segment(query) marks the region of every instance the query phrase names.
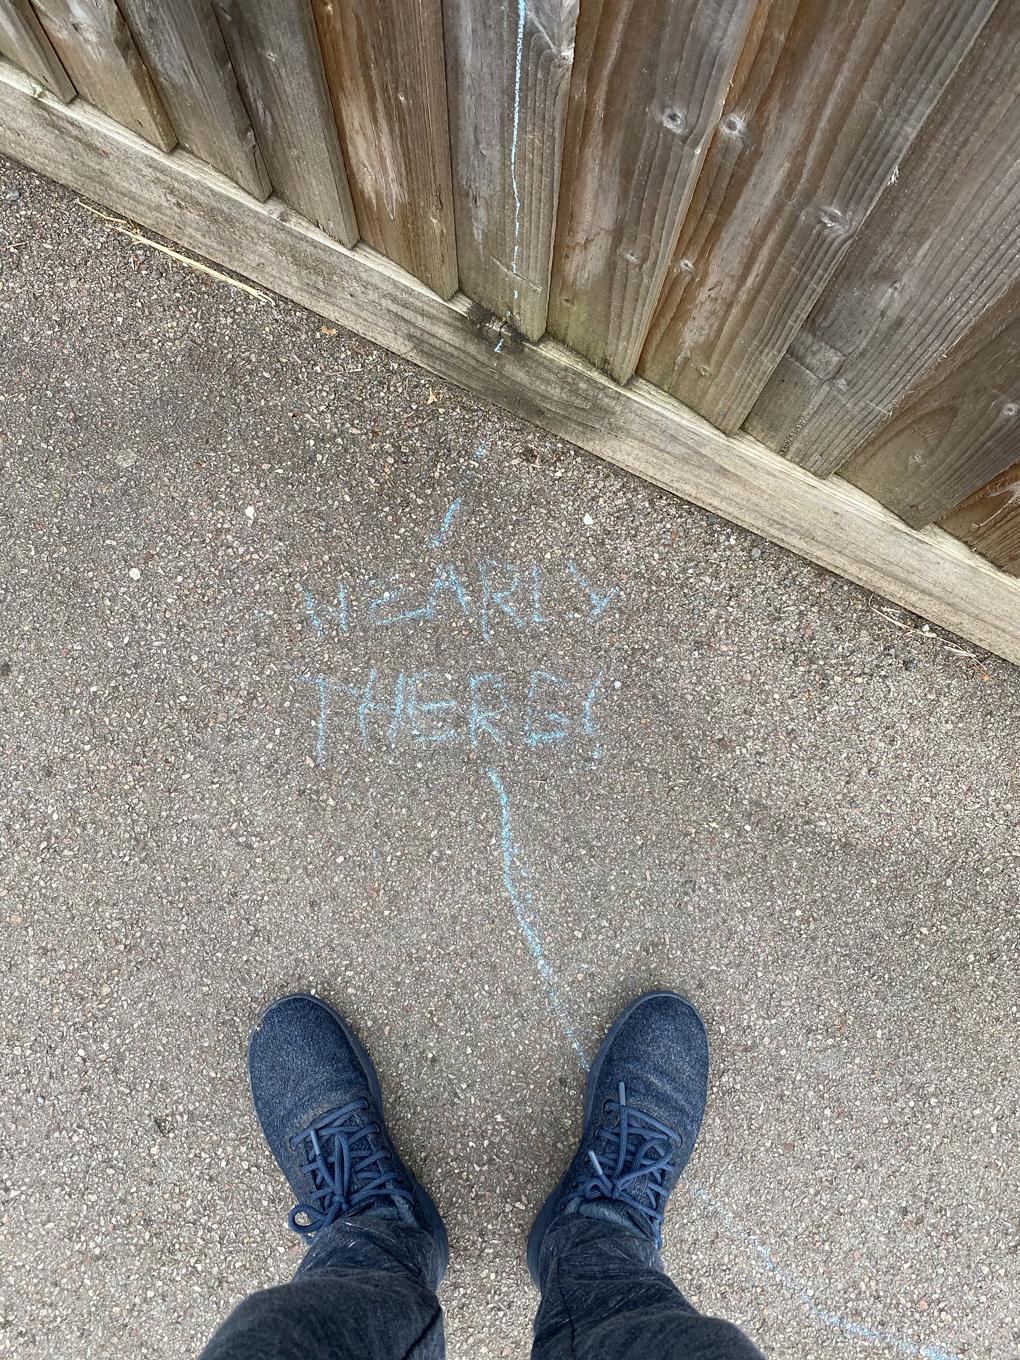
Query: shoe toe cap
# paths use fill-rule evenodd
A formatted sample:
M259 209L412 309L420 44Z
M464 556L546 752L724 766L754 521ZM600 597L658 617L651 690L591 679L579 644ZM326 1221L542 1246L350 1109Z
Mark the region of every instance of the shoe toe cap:
M599 1105L618 1099L619 1082L625 1082L627 1103L681 1135L686 1155L690 1155L704 1112L708 1084L709 1054L707 1034L703 1020L693 1004L675 993L654 993L640 999L622 1021L605 1054L593 1093L592 1114L597 1117Z
M377 1103L371 1080L342 1023L332 1010L314 997L297 995L283 998L265 1012L251 1036L248 1054L249 1081L259 1122L275 1154L281 1159L288 1155L290 1140L323 1113L363 1097Z

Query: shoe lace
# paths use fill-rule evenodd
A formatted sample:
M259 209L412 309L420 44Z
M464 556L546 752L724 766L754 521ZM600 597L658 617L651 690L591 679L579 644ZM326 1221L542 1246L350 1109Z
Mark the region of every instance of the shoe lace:
M299 1169L310 1178L314 1190L306 1203L296 1205L289 1215L289 1227L310 1241L337 1218L359 1213L379 1199L403 1198L411 1202L413 1195L401 1173L391 1165L392 1155L378 1123L364 1117L369 1102L362 1098L326 1114L289 1141L295 1150L304 1142L308 1160ZM298 1222L300 1216L308 1222Z
M625 1083L620 1082L618 1101L606 1101L604 1109L608 1117L619 1116L613 1126L604 1121L596 1130L595 1139L601 1158L593 1147L587 1154L596 1174L579 1178L567 1199L588 1202L603 1198L614 1201L636 1215L654 1237L657 1248L661 1248L661 1227L670 1190L666 1180L675 1174L671 1145L682 1146L682 1137L675 1132L627 1103Z

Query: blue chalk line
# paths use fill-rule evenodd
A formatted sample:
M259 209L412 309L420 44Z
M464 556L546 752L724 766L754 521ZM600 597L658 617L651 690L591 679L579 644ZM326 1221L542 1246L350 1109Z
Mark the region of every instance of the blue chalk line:
M435 536L430 540L430 548L438 547L451 525L463 502L463 497L458 497L450 506L446 513L439 530Z
M554 974L544 955L542 938L536 926L530 921L515 880L515 863L519 857L519 851L513 839L508 796L497 772L490 767L487 772L499 798L502 822L501 842L504 886L516 913L518 921L546 988L554 1011L564 1031L574 1048L582 1065L587 1068L587 1063L582 1046L570 1025L568 1013L557 992ZM526 893L525 898L529 903L533 894Z
M324 630L323 625L316 611L313 597L303 584L300 588L304 598L307 611L310 617L311 623L321 641L324 635Z
M741 1237L752 1246L764 1268L785 1291L802 1302L810 1316L830 1326L871 1344L880 1344L892 1347L902 1355L922 1357L926 1360L962 1360L956 1354L937 1346L923 1346L890 1333L877 1330L841 1317L817 1306L806 1289L789 1278L777 1264L772 1254L756 1235L737 1221L731 1213L715 1200L696 1182L684 1174L682 1179L692 1193L721 1218L733 1235Z
M957 1354L938 1346L923 1346L896 1335L853 1322L816 1305L807 1289L790 1279L777 1264L773 1255L756 1234L743 1225L696 1182L685 1175L680 1178L688 1189L719 1217L731 1232L753 1248L759 1262L777 1284L806 1308L809 1315L826 1325L868 1343L890 1346L904 1356L919 1357L923 1360L962 1360ZM502 848L504 885L545 985L553 1008L585 1071L589 1068L582 1046L569 1021L569 1015L557 992L553 973L544 956L538 927L527 919L514 878L514 864L520 854L512 836L508 796L496 771L490 768L487 772L499 797L502 816Z
M517 150L519 129L523 42L524 30L526 19L526 0L518 0L518 27L516 53L514 101L514 115L511 152L511 177L515 203L514 242L512 260L512 273L515 279L514 300L519 299L519 289L516 284L518 273L517 268L520 239L520 229L521 203L516 171ZM502 338L497 347L497 353L503 344Z
M471 465L460 481L455 491L455 498L449 507L438 531L429 541L429 549L435 549L440 545L451 526L464 501L463 491L476 474L478 463L488 448L488 440L479 445L473 456Z

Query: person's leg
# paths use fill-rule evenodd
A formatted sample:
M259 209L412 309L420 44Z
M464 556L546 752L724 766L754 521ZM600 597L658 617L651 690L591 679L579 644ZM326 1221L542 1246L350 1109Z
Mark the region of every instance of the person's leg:
M542 1280L542 1299L535 1323L534 1360L667 1360L762 1360L760 1351L733 1323L698 1313L664 1272L653 1242L611 1222L575 1216L549 1228Z
M231 1314L202 1351L201 1360L440 1360L444 1351L442 1316L436 1292L448 1259L447 1236L435 1206L401 1161L385 1129L378 1078L367 1054L342 1018L315 997L285 997L267 1010L251 1038L248 1061L252 1094L261 1129L298 1199L289 1226L313 1242L291 1283L251 1295Z
M528 1260L532 1278L543 1294L535 1323L534 1360L762 1360L761 1352L733 1323L699 1314L662 1271L660 1232L665 1206L693 1149L704 1113L708 1071L708 1039L697 1009L676 994L659 992L640 997L620 1015L598 1052L587 1081L582 1138L569 1169L540 1212L529 1239Z
M442 1313L431 1281L435 1276L436 1245L430 1235L402 1224L366 1221L359 1223L338 1221L322 1232L290 1283L250 1295L227 1319L202 1352L200 1360L404 1360L441 1360L444 1354Z

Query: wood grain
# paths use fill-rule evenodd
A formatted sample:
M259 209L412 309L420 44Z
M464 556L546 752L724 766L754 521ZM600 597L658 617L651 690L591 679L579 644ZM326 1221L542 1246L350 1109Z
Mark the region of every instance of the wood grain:
M444 0L444 24L458 263L461 290L490 311L503 318L528 339L537 340L546 329L554 231L578 0L516 0L495 7L490 0Z
M634 372L679 230L755 7L755 0L586 0L579 15L565 137L548 324L548 331L624 382Z
M988 310L958 345L933 368L885 422L878 425L871 439L843 465L840 473L917 528L936 519L1020 459L1020 283Z
M82 97L162 150L169 150L176 144L175 134L115 0L35 0L34 9L67 74Z
M0 53L34 77L47 89L64 102L68 102L75 97L76 91L28 0L0 0Z
M536 345L506 346L496 355L491 332L473 323L465 297L444 302L404 271L361 244L351 252L274 200L261 204L184 151L165 157L80 100L64 107L7 64L0 64L0 151L141 223L170 234L185 247L266 286L620 466L860 583L1007 658L1020 663L1020 585L939 529L911 530L866 494L835 477L819 480L743 435L726 436L658 389L637 379L623 389L569 350L548 338Z
M328 80L339 127L360 232L365 241L402 266L445 299L453 294L458 282L443 43L441 0L312 0Z
M715 136L734 140L732 151L745 160L728 185L710 196L711 223L684 225L685 237L702 236L703 249L678 256L639 369L728 432L738 429L877 200L994 6L988 0L803 0L795 6L779 3L770 14L746 88L757 96L727 107Z
M264 200L273 188L239 91L210 0L119 0L181 145L223 172L250 193Z
M940 523L948 532L970 546L1014 577L1020 577L1020 463L1017 463L945 515Z
M898 176L862 230L748 419L747 429L800 464L825 476L871 438L923 377L1020 276L1020 15L1012 0L994 12L923 131L900 166Z
M358 238L357 224L313 17L309 0L212 0L228 54L275 190L286 202L343 244L353 245Z

